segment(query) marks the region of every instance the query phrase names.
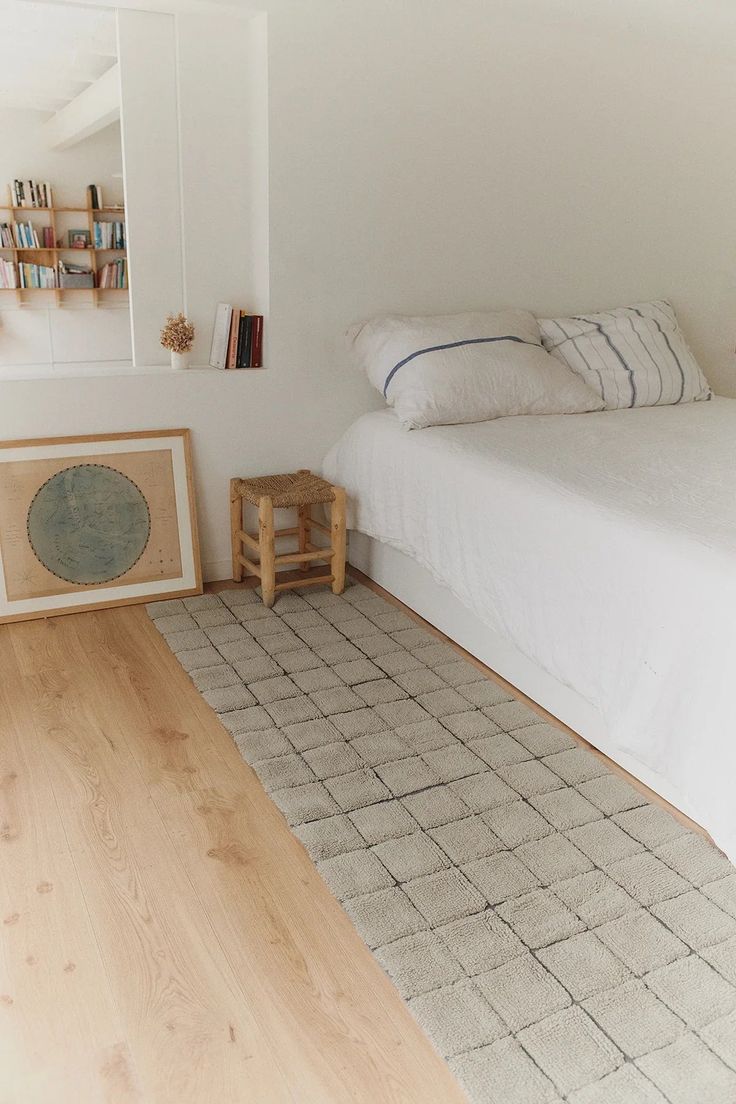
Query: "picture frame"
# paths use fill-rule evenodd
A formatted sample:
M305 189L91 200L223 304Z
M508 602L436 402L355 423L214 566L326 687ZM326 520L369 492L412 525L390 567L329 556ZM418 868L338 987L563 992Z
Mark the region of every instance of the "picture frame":
M62 614L193 595L203 593L191 459L189 429L165 429L0 442L0 624Z
M72 249L88 250L91 244L90 232L86 229L70 229L67 234L68 246Z

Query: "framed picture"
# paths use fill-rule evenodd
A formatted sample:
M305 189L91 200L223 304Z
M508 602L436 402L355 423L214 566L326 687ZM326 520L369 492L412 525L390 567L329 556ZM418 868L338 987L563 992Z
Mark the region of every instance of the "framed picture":
M68 232L68 244L70 248L79 249L88 249L90 246L90 234L89 230L79 229L70 229Z
M188 429L178 429L0 443L0 623L201 593L202 588Z

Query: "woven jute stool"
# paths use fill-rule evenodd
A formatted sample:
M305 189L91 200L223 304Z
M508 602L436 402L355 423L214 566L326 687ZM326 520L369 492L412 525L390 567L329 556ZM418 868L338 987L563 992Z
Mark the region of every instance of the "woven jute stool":
M230 504L233 574L234 581L242 581L244 572L260 578L263 603L272 607L277 592L293 588L330 583L335 594L343 593L345 582L346 539L346 492L305 469L294 473L265 476L246 479L234 478L230 480ZM276 571L280 567L298 568L303 572L309 571L311 564L325 562L330 573L307 578L276 582ZM296 527L278 530L274 529L274 509L297 507L298 523ZM248 532L246 525L246 503L258 508L259 530L257 536ZM279 555L276 551L276 540L283 537L298 537L298 551ZM317 504L330 504L330 526L324 525L312 517L311 508ZM314 529L330 537L330 547L318 547L311 542ZM258 554L258 563L248 559L244 553L247 548Z

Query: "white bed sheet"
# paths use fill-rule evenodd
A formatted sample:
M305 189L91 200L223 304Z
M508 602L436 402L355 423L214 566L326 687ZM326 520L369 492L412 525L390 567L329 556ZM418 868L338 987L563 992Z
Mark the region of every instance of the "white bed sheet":
M346 486L351 502L351 526L414 557L490 628L508 639L528 658L594 706L605 720L609 754L618 750L685 797L688 810L736 861L736 736L733 712L736 654L736 400L716 399L706 403L564 416L514 417L479 424L404 431L390 410L365 415L354 424L325 458L326 477Z

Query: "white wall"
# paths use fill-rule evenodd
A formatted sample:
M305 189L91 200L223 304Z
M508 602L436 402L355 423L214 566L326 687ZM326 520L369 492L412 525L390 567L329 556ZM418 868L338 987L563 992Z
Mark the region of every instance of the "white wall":
M179 20L186 302L203 331L198 356L205 359L214 302L227 295L269 312L265 371L0 384L0 437L181 425L192 427L206 573L221 578L228 570L227 480L231 475L315 465L350 420L379 400L346 365L340 336L350 321L382 309L425 311L520 305L543 312L593 309L666 294L673 299L695 349L717 389L736 395L733 356L736 150L727 129L736 112L736 68L703 13L695 46L663 20L659 2L626 5L625 19L608 0L577 4L540 0L263 0L268 12L268 157L266 161L258 50L263 24L215 14L200 51L191 14ZM228 170L263 214L248 224L231 202L211 197ZM254 64L241 67L236 101L222 106L222 127L217 124L224 72L237 67L236 41ZM237 236L207 233L215 209L222 227L240 225ZM255 157L241 139L257 135ZM215 27L223 34L222 71Z
M131 359L130 318L127 303L118 308L87 309L75 306L62 309L16 308L14 296L3 293L0 297L0 375L47 374L56 370L69 371L89 363L126 364ZM0 109L0 191L6 204L7 183L16 177L49 180L54 188L54 201L56 206L86 206L86 186L92 182L102 185L105 202L122 202L122 181L112 176L122 168L119 125L113 124L65 151L48 150L43 128L47 116L39 112ZM61 215L57 216L57 230L87 227L87 215ZM0 211L0 219L7 220L10 213ZM47 216L37 216L37 221L42 224ZM45 297L35 296L36 303Z
M209 15L191 15L177 22L177 54L179 62L179 105L182 124L180 131L186 309L197 331L191 362L206 366L209 360L212 321L218 300L255 313L268 313L268 176L266 58L265 18L219 19Z
M121 10L117 15L122 145L125 168L125 197L134 365L166 364L170 354L160 346L160 330L166 315L179 313L184 305L181 229L181 205L179 165L179 134L175 20L170 14Z

